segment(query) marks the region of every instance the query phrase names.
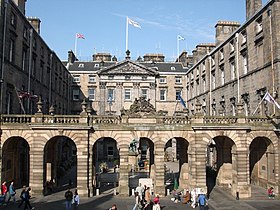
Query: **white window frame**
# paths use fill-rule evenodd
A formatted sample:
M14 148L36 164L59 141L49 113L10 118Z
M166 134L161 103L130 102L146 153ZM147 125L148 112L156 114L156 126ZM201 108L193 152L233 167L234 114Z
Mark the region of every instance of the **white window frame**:
M162 84L166 84L166 77L160 77L159 79L159 83Z
M88 97L90 101L94 101L95 99L95 95L96 91L95 88L91 87L89 87L88 90ZM91 92L92 91L94 92Z
M160 101L166 101L167 94L167 90L165 89L160 89L160 95L159 93L160 99Z
M88 78L89 83L96 83L96 79L95 75L89 75Z
M73 75L73 83L80 83L80 75Z
M182 77L176 76L175 79L175 83L178 84L182 84Z
M147 88L143 88L142 90L141 88L141 96L144 97L145 100L149 99L148 98L148 89Z
M126 101L131 100L131 89L129 88L125 88L124 91L124 100Z
M113 88L109 88L108 90L107 88L107 99L108 101L113 100L111 101L115 100L115 90Z

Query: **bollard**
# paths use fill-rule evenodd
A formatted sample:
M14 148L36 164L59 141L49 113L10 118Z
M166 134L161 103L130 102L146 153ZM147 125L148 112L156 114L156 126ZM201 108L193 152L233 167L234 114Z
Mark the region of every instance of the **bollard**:
M170 189L167 189L167 195L170 195Z
M236 192L236 200L239 200L239 192Z
M132 197L134 194L135 190L133 188L132 191Z
M97 187L96 192L96 196L100 195L99 194L99 189Z

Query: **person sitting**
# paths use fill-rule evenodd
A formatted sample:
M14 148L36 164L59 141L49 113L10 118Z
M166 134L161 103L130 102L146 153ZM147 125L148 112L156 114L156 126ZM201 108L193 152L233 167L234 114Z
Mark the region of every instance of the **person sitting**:
M176 203L180 202L181 198L180 200L180 196L176 189L175 188L172 192L173 197L172 201L173 199L174 203Z
M186 192L183 197L183 204L187 204L191 202L191 196L189 191L187 188Z
M268 189L268 195L269 199L274 199L275 195L273 189L275 188L271 187Z

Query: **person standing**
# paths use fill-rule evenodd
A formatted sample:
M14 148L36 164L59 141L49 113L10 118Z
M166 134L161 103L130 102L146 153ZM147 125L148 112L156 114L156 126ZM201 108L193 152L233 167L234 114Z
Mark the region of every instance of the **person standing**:
M149 208L151 204L151 200L150 187L147 187L145 193L145 198L144 198L146 203L145 204L144 209L148 209Z
M207 205L207 199L204 193L202 191L200 195L199 193L198 199L199 209L201 210L205 210L205 206Z
M2 194L4 198L3 197L4 200L4 204L6 202L7 190L7 188L6 181L4 181L1 186L1 194Z
M161 209L160 204L159 195L157 194L153 201L154 201L154 204L152 210L160 210Z
M73 197L73 194L71 190L69 189L65 192L66 206L66 210L71 210L71 205Z
M139 184L136 188L135 191L139 193L138 194L141 202L143 198L143 196L144 188L140 182Z
M194 208L196 207L196 191L194 188L191 192L191 198L192 204L191 202L191 207Z
M24 194L25 194L24 199L25 197L24 202L25 202L24 209L25 210L28 208L32 210L35 209L35 208L31 206L30 201L29 201L31 197L30 193L31 189L32 188L28 187Z
M13 184L14 184L13 180L10 184L9 189L9 197L7 202L9 203L9 202L12 197L13 202L16 203L16 197L15 199L16 192Z
M74 194L73 200L74 210L78 210L78 207L80 200L77 189L75 189Z

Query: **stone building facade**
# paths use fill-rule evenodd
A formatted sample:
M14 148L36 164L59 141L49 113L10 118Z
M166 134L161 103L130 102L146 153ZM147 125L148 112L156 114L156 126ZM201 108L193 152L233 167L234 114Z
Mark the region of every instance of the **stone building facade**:
M1 19L0 23L1 29L0 37L1 43L1 49L0 53L1 59L1 113L7 113L11 114L22 113L30 114L36 112L36 103L39 96L43 102L43 109L46 114L52 105L56 107L56 112L62 114L67 114L70 106L69 95L69 82L71 76L65 67L52 49L50 49L40 35L40 20L34 17L28 18L25 17L25 0L6 0L0 0L1 10Z
M218 115L236 115L237 105L239 103L243 104L246 116L254 114L259 115L265 114L271 115L279 112L278 108L264 101L260 103L267 91L278 101L279 83L279 29L280 25L279 18L280 13L279 8L280 2L272 0L262 7L261 0L247 1L247 21L241 26L235 22L219 21L216 27L216 47L210 50L205 46L204 55L198 59L194 58L197 62L189 69L186 75L186 94L184 96L187 100L190 111L194 110L197 101L201 102L205 114Z

